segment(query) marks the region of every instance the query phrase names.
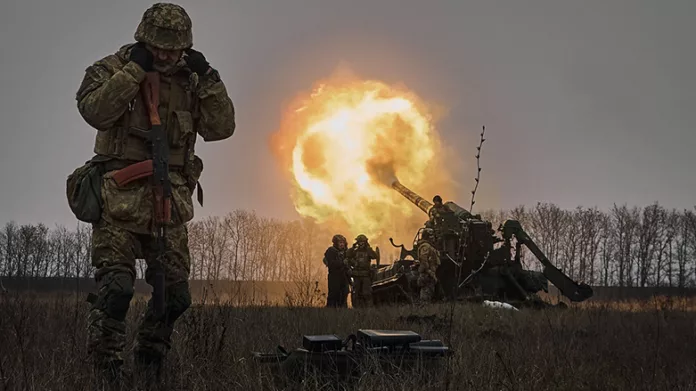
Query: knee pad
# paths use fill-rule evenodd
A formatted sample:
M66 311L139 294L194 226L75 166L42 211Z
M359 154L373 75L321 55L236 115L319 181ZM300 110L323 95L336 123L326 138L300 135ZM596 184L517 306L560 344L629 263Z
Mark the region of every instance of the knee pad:
M167 307L169 314L169 321L173 322L181 316L190 306L192 302L188 284L187 282L183 282L172 285L169 289Z
M100 307L109 317L119 321L124 321L129 308L130 302L134 294L133 279L131 275L127 273L113 273L103 278L100 290Z

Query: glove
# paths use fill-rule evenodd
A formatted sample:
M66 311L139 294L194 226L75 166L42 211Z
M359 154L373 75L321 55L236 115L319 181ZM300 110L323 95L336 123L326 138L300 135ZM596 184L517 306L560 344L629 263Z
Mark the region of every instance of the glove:
M139 65L144 71L149 72L153 70L153 65L154 57L152 53L146 48L144 43L138 42L133 46L131 50L129 60Z
M187 55L184 58L189 68L200 76L203 76L208 70L210 66L208 62L202 53L193 49L189 49L185 51Z

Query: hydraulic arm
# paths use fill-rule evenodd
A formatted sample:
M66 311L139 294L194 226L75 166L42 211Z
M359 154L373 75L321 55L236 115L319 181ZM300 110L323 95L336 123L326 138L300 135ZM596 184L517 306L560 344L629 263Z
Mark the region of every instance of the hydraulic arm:
M576 302L580 302L590 298L593 294L592 288L588 285L581 282L579 283L573 280L553 265L550 261L529 236L522 228L520 223L515 220L506 220L501 227L503 239L509 240L514 236L517 241L528 248L541 263L544 267L543 272L544 276L566 296L572 301Z

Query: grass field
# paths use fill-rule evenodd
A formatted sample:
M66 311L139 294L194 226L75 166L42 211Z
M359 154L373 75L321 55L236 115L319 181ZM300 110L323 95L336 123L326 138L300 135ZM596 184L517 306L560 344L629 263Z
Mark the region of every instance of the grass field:
M696 390L696 314L691 303L662 300L647 303L614 305L597 304L561 309L510 311L489 309L475 304L457 304L450 324L449 317L450 305L443 304L426 307L407 306L385 309L345 310L293 307L236 307L221 305L197 305L191 308L177 325L174 344L165 371L165 390L277 390L267 367L256 364L250 358L250 351L274 351L278 344L290 349L301 346L303 334L334 333L344 337L360 328L407 329L421 333L425 338L441 339L455 351L448 362L444 360L441 372L415 372L391 374L365 373L351 388L361 390L445 390L447 384L453 390ZM11 292L0 296L0 389L5 390L95 390L95 378L85 360L85 325L88 306L83 297L66 295L46 297ZM133 301L129 315L129 342L134 339L133 328L144 307L143 301ZM316 390L332 389L315 378L298 385L298 389Z

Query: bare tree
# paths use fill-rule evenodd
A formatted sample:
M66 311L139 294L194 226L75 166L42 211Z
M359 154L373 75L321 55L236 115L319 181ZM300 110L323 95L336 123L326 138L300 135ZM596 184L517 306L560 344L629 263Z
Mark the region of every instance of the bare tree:
M637 208L630 209L626 206L617 207L615 204L611 211L613 221L614 233L613 239L616 243L615 250L616 266L618 270L618 286L633 286L631 273L633 262L633 254L635 238L635 232L638 225L638 220L639 212Z
M614 231L614 225L610 216L606 214L603 214L600 222L604 235L600 238L601 254L601 263L602 267L601 274L601 280L604 286L608 286L614 283L612 262L614 259L614 254L617 254L616 243L613 239L616 236L611 233Z
M643 209L642 217L638 227L637 271L638 275L637 278L640 287L645 287L648 283L648 279L653 275L653 262L655 259L655 255L663 236L665 233L664 227L666 216L664 209L657 204L653 204Z
M564 210L551 203L540 203L531 208L519 206L511 210L488 210L482 212L483 217L492 222L494 229L507 218L519 220L527 231L551 260L573 278L594 284L643 287L665 285L683 287L696 285L696 214L694 210L668 211L657 203L642 208L614 205L609 211L603 212L596 208L579 207L572 210ZM191 279L212 281L228 280L279 281L303 281L306 285L325 278L321 257L333 234L324 227L310 220L282 221L259 216L253 211L237 210L223 217L210 217L187 224L191 257ZM8 222L0 231L0 276L26 278L55 277L90 278L94 270L91 263L91 226L80 223L72 230L60 225L51 230L43 224L24 225ZM539 270L538 262L527 262L526 250L520 255L527 268ZM142 278L144 263L140 262L138 277Z

